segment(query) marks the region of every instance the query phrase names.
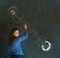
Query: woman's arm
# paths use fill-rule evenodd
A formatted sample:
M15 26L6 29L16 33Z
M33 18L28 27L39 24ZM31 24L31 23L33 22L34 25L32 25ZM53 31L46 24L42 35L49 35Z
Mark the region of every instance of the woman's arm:
M21 37L20 37L18 41L21 42L27 39L28 37L27 25L28 24L24 24L23 26L25 31L24 33L26 33Z
M21 38L20 36L20 42L24 41L24 40L28 39L28 31L25 31L25 36L24 34Z

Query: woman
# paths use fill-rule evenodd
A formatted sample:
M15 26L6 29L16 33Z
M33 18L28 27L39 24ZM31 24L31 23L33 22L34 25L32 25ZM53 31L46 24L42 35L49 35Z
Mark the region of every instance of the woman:
M10 38L8 40L8 51L11 56L11 58L24 58L24 54L22 50L21 43L22 42L28 38L28 35L27 26L28 25L24 24L25 34L22 38L20 35L20 33L18 28L13 28L11 31Z

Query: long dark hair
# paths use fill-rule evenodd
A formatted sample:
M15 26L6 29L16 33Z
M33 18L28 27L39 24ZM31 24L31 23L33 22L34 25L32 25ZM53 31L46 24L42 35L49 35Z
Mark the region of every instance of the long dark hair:
M9 46L11 44L16 37L13 36L13 34L16 30L20 30L16 27L15 27L11 29L10 35L8 40L7 41Z

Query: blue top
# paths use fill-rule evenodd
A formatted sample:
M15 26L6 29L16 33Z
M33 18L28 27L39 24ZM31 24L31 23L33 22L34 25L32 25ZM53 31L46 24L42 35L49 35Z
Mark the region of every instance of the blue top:
M8 53L11 55L24 55L21 47L21 42L22 42L28 38L28 32L26 30L26 34L22 37L21 37L14 39L14 40L11 45L8 45Z

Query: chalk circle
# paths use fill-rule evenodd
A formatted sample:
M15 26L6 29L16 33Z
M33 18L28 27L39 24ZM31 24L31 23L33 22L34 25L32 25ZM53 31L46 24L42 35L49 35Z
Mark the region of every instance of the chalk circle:
M43 42L46 44L41 45L43 51L49 51L51 48L51 43L48 41Z
M8 9L8 13L11 15L15 15L17 10L17 8L15 7L11 7Z

